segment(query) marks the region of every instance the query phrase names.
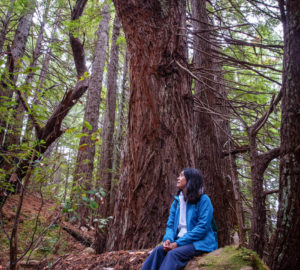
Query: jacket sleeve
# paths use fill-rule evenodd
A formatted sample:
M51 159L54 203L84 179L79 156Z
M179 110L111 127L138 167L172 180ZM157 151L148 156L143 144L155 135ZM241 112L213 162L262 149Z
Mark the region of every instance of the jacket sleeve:
M163 238L163 242L167 240L170 240L170 242L174 242L175 239L174 239L176 232L174 232L174 226L176 210L178 202L179 201L174 200L171 206L169 216L167 223L166 232Z
M202 197L195 210L195 211L199 212L197 214L197 223L195 227L190 231L189 231L183 235L183 236L176 240L177 246L181 246L193 243L193 242L198 241L204 238L207 233L210 229L213 215L213 208L209 198L207 195L202 195Z

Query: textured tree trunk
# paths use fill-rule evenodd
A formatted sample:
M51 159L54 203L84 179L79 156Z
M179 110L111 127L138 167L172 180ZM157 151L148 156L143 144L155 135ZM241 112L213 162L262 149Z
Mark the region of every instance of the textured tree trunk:
M206 9L206 0L192 0L192 16L197 20L193 20L193 31L195 32L194 45L195 50L193 59L195 71L198 78L195 82L195 92L196 104L194 138L195 152L195 165L203 172L204 180L205 192L210 195L215 210L214 215L216 219L218 227L218 240L219 246L229 245L231 241L231 237L237 223L232 178L235 177L232 173L232 161L227 157L222 157L223 146L231 143L229 135L230 133L229 122L226 118L228 114L226 107L226 101L227 93L225 89L221 84L223 80L221 66L216 61L212 53L213 49L211 44L214 41L210 35L210 29L208 17Z
M82 132L88 135L81 137L79 149L78 149L76 166L73 181L73 185L80 185L85 192L93 188L92 178L94 167L95 145L96 139L95 135L98 129L99 114L99 110L101 95L103 76L108 39L108 30L110 18L109 5L104 5L102 13L102 19L99 25L98 33L98 37L92 69L92 73L89 85L85 109L84 120L82 128ZM78 211L81 217L82 226L85 222L85 220L88 216L89 210L85 205L81 204ZM81 197L77 200L81 200Z
M279 155L280 151L279 147L262 154L258 154L256 142L256 137L257 133L256 128L256 123L248 129L249 136L249 140L251 167L252 190L253 204L251 219L251 223L250 238L249 244L250 248L256 251L261 258L263 257L264 253L264 247L267 242L265 230L266 224L266 205L265 198L266 198L263 184L264 180L264 173L268 166L271 161Z
M107 89L107 96L102 138L99 167L98 169L97 186L101 186L106 195L99 207L97 213L100 218L106 218L111 215L109 205L110 205L112 173L113 158L114 138L115 115L116 105L117 82L118 72L118 68L119 46L117 42L120 32L121 23L118 17L116 14L114 21L110 54L110 59L108 68ZM107 231L102 232L97 225L96 229L95 246L97 253L101 253L105 248L106 235Z
M10 82L6 83L1 82L0 87L0 101L1 103L3 98L5 103L11 100L13 96L14 88L12 85L17 81L17 75L15 74L19 69L19 60L24 56L28 36L32 21L33 15L35 8L35 4L33 1L32 3L28 3L28 5L25 9L24 13L20 19L18 24L12 44L11 51L11 62L13 62L6 67L10 74L8 74L11 80ZM14 144L16 145L19 144L19 141L21 130L16 124L18 119L14 119L16 116L14 109L12 109L1 115L0 126L0 140L2 144L2 148L6 150ZM6 172L7 176L7 180L9 180L9 175L13 166L14 161L12 156L9 156L1 162L0 167ZM15 188L18 190L18 187Z
M114 137L115 114L116 106L117 80L118 72L119 45L117 44L117 40L119 36L121 24L119 18L116 16L114 20L112 39L110 54L110 59L108 68L107 89L107 95L105 115L103 128L101 149L99 166L98 173L98 180L100 185L103 189L106 194L106 196L103 203L99 209L99 213L102 217L106 217L110 215L109 209L110 195L111 183L112 169L113 159Z
M32 87L32 83L34 78L35 71L34 70L37 66L38 62L38 58L39 58L41 54L44 31L44 27L47 19L50 2L50 0L47 0L45 8L45 11L43 15L43 21L42 21L34 50L32 58L32 62L30 64L29 68L31 70L26 77L23 87L22 91L24 92L31 92ZM13 116L13 123L10 127L12 130L12 134L7 138L6 145L19 145L21 141L21 133L24 122L24 117L25 109L21 101L19 96L17 96L16 101L17 104L14 111ZM28 90L26 91L25 88ZM28 31L29 34L29 28Z
M44 93L49 90L56 85L50 87L47 89L45 89L45 82L49 72L49 67L52 55L52 50L51 46L49 46L46 51L46 52L42 61L40 75L39 73L39 78L37 83L36 86L33 99L32 104L36 105L34 106L40 105L40 100ZM32 133L34 126L30 118L28 118L28 120L26 124L26 128L24 133L24 137L23 139L24 141L29 140L32 135ZM59 23L60 18L59 13L55 20L53 28L51 34L50 40L48 44L52 44L51 43L55 38L56 31ZM39 112L35 111L35 115Z
M17 64L19 60L23 57L25 50L28 37L30 28L32 23L32 20L35 9L35 1L33 1L29 3L27 8L26 9L26 14L23 14L19 21L18 25L12 45L12 53L15 65L15 68L17 68Z
M128 119L127 115L126 106L127 108L129 98L128 93L128 57L129 59L128 53L126 48L126 52L123 69L122 82L121 93L119 103L118 115L115 144L114 145L113 171L110 201L110 213L113 213L117 189L117 183L114 182L119 179L120 175L120 166L121 156L124 151L124 142L126 131L125 127Z
M235 208L238 227L239 245L245 246L246 244L246 236L245 225L244 221L245 221L243 208L242 205L242 193L240 188L240 184L238 176L238 172L235 155L230 155L231 165L231 170L232 168L231 174L233 186L235 204Z
M300 6L300 2L293 0L282 1L278 1L281 9L284 30L284 56L282 110L281 131L281 152L280 169L279 192L279 207L277 219L277 226L271 246L269 261L269 265L272 270L300 269L300 259L299 255L300 245L300 184L300 119L299 115L300 101Z
M122 171L119 183L119 189L115 206L113 223L110 227L107 249L126 249L143 248L153 246L161 241L169 211L170 204L176 189L176 177L183 167L194 166L191 125L193 104L188 74L178 67L179 62L183 65L187 65L187 48L185 34L185 1L178 0L162 1L134 1L116 0L114 2L125 32L130 58L130 94L128 131L126 151L122 166Z
M256 136L251 131L249 138L250 146L251 174L252 183L252 187L253 205L251 219L251 225L249 247L257 252L260 257L262 258L264 254L264 247L267 242L265 230L266 224L266 205L265 198L266 198L263 184L264 178L264 173L267 168L269 163L276 157L280 154L280 149L276 148L268 152L262 154L258 154L256 144Z
M26 7L24 13L20 19L18 24L12 44L11 49L11 55L13 63L9 65L13 68L11 69L8 65L7 67L11 75L11 80L16 83L17 77L14 73L18 71L18 61L23 57L32 20L34 11L34 2L28 4L28 7ZM12 98L14 89L10 88L11 83L5 83L1 82L0 87L0 97L6 97L5 102ZM5 148L5 138L4 136L7 131L7 127L8 111L5 115L1 115L0 121L0 141ZM1 167L5 169L5 164ZM1 103L3 98L0 99Z
M0 33L0 55L3 51L3 48L5 41L8 29L8 28L12 14L11 12L13 8L13 3L14 5L15 0L13 0L10 2L10 6L9 6L5 16L5 19L2 20L2 25Z

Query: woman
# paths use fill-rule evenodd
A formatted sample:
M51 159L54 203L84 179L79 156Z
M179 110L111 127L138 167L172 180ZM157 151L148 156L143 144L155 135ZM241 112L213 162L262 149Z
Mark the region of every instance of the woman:
M190 259L197 255L213 251L217 248L216 232L214 232L212 227L213 213L213 208L210 200L208 196L202 193L203 181L202 175L197 169L191 168L184 168L177 179L178 193L173 202L170 209L170 213L167 224L166 232L163 238L163 244L153 250L143 265L142 270L175 270L183 269Z

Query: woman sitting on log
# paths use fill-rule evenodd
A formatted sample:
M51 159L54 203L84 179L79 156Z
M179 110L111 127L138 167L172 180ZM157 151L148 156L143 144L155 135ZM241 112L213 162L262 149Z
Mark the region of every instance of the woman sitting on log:
M192 168L184 168L177 179L177 184L178 192L171 206L165 234L163 238L163 244L155 248L143 264L142 270L176 270L183 269L188 262L195 256L215 250L218 246L215 232L212 225L213 219L213 207L209 198L206 194L202 194L203 186L203 178L199 170Z

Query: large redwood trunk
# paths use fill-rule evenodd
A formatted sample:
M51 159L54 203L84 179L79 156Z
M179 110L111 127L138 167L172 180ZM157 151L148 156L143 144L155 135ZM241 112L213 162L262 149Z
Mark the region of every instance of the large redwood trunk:
M233 184L232 178L236 177L232 166L235 161L229 159L234 157L225 157L221 155L225 145L229 146L232 144L230 136L230 131L227 104L226 105L227 93L223 81L221 65L219 64L215 54L216 49L212 45L214 41L206 8L206 0L192 0L192 6L194 41L194 55L193 59L194 69L194 74L199 78L195 82L195 97L196 101L194 138L195 150L195 165L203 172L205 193L210 195L214 208L214 215L219 228L218 233L218 239L219 247L230 244L232 235L238 219L242 225L241 209L234 209L240 206L234 199ZM241 238L244 237L240 231ZM237 219L236 212L239 215Z
M183 167L194 166L191 129L192 109L193 104L190 89L190 81L188 75L178 67L177 61L185 66L187 59L185 33L183 29L185 25L185 1L172 0L168 1L138 1L116 0L114 2L126 36L130 58L130 95L127 147L119 184L119 190L114 211L114 219L110 229L107 245L107 249L124 249L143 248L153 246L160 242L164 231L171 201L175 192L176 178Z
M284 62L282 108L281 135L281 150L280 171L279 194L279 207L277 224L277 228L272 243L272 247L269 255L269 264L272 270L300 269L300 258L299 254L300 246L300 159L300 117L299 113L300 103L300 11L300 2L295 0L279 1L282 15L282 19L284 27L284 39L285 43L284 52Z

